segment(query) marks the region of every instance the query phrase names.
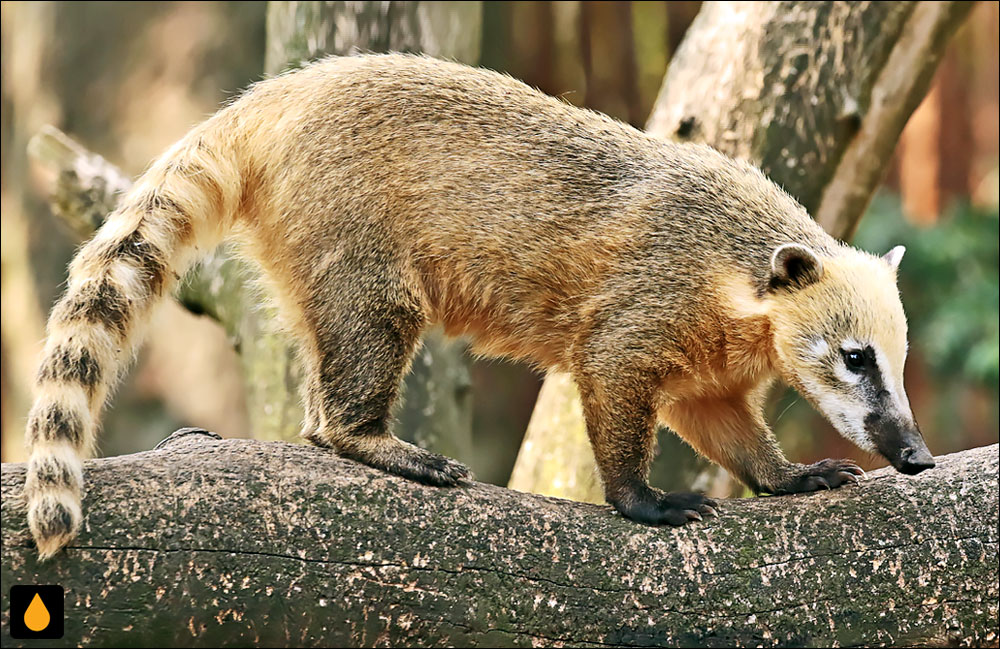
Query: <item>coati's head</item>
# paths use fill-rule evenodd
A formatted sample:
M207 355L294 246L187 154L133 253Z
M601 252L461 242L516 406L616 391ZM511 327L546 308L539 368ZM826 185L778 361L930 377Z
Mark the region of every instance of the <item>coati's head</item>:
M773 251L766 297L778 367L785 379L816 406L843 435L865 450L877 450L899 471L912 475L935 465L912 414L902 381L907 347L907 326L896 282L896 270L905 250L898 246L881 258L845 246L830 256L820 255L805 245L785 244Z

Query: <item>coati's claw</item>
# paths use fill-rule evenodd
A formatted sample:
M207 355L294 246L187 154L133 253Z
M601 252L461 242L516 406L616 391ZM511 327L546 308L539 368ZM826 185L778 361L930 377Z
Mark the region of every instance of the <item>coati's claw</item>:
M841 478L845 484L848 483L859 484L859 475L853 472L844 471L840 471L835 475Z
M471 480L470 470L462 464L444 456L424 451L423 453L411 453L398 467L398 471L393 471L400 475L422 483L438 486L454 486Z
M849 483L854 484L858 483L860 477L865 475L864 471L850 460L840 460L826 459L811 465L802 466L797 470L792 472L788 478L772 492L778 495L809 492L821 489L833 489Z
M369 447L363 452L337 451L342 455L398 476L433 486L447 487L472 482L472 475L468 468L462 464L445 456L434 453L389 436L380 447Z
M683 492L667 493L648 487L641 487L619 499L612 499L611 502L622 515L632 520L649 525L662 525L681 526L693 520L702 521L704 515L717 516L717 502L701 494Z

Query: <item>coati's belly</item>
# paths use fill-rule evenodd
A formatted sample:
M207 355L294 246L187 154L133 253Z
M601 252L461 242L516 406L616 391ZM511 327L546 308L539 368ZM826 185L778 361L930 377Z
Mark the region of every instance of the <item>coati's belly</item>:
M474 354L520 360L545 369L569 370L571 348L579 330L581 296L562 292L554 278L544 285L536 279L517 277L514 273L498 277L490 273L475 274L442 262L434 272L421 274L429 323L442 325L446 335L466 337Z

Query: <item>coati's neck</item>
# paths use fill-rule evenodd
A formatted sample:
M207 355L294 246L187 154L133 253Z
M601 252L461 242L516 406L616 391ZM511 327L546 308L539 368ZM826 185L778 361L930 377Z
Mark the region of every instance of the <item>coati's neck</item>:
M749 274L757 286L768 278L770 256L777 247L790 243L804 244L823 256L836 254L840 244L823 230L797 201L767 178L759 169L745 162L728 158L707 146L661 142L658 147L648 149L644 161L649 167L638 191L659 243L671 257L692 256L692 261L713 266L723 266Z

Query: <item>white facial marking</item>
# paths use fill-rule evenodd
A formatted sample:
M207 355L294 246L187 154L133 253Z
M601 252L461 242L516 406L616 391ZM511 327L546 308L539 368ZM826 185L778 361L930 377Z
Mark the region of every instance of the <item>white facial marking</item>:
M865 431L864 421L867 411L864 406L847 399L823 385L810 379L803 377L803 385L816 401L821 411L834 426L840 434L850 440L863 450L876 451L875 447Z
M901 415L912 421L913 416L901 380L897 380L897 375L892 371L887 358L881 350L874 346L877 367L881 375L885 389L889 392L892 405L900 415Z
M860 351L864 349L866 345L859 342L855 339L851 338L845 338L842 343L842 349L846 351L856 350Z
M838 379L845 383L853 385L859 382L861 378L860 374L853 372L847 368L842 360L841 360L835 364L834 371Z
M826 340L821 337L813 339L806 350L807 355L814 360L821 358L827 354L829 350L829 346Z
M840 434L865 450L874 452L875 448L865 429L864 420L868 413L866 404L860 403L834 388L817 381L803 377L804 387L811 393L821 411L834 426ZM839 355L834 364L834 373L843 384L854 385L860 381L861 375L849 370ZM846 351L861 350L867 346L852 338L847 338L841 342L841 349ZM824 339L818 339L813 342L808 351L826 353L830 348Z

